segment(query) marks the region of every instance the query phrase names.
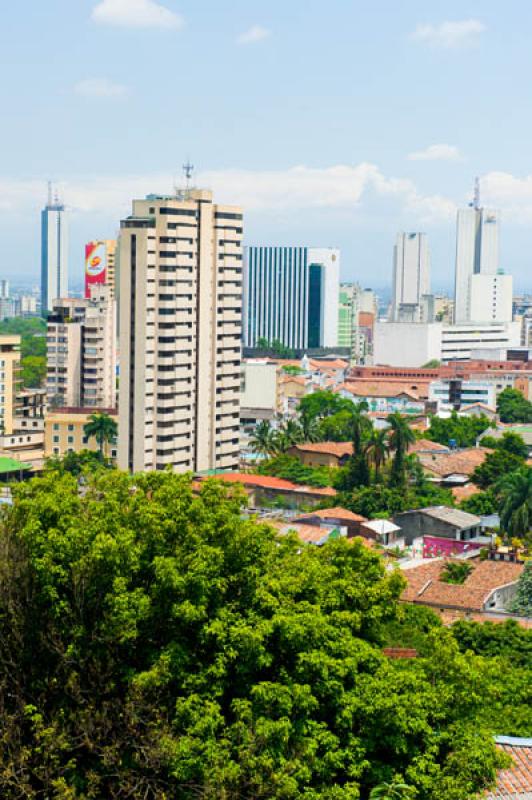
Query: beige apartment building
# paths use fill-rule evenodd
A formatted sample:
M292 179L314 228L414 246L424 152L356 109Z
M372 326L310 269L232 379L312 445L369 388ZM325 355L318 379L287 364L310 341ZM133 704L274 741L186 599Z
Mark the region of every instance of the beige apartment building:
M104 285L93 285L91 289L91 299L67 298L54 300L53 309L48 318L47 333L47 388L48 402L51 407L71 407L116 408L116 303L111 297L110 288Z
M84 427L90 420L90 416L96 411L91 407L61 408L49 410L46 416L44 434L44 451L45 457L62 457L69 453L85 450L99 451L99 446L94 437L85 437ZM116 458L118 446L114 443L104 443L104 456L111 458ZM101 408L97 412L108 414L116 423L117 419L116 409L109 409Z
M240 208L215 204L210 191L190 189L171 196L149 195L146 199L133 201L133 214L122 222L118 249L120 338L119 467L133 471L163 469L169 466L177 472L237 468L239 453L239 400L242 320L243 216Z
M16 395L18 389L20 365L20 335L1 335L0 340L0 433L9 435L13 433L15 425L15 417Z

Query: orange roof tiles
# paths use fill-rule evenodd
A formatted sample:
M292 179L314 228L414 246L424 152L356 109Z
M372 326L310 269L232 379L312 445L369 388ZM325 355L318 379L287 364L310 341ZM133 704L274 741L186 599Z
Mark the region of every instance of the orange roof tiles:
M320 509L311 511L307 516L318 517L323 520L328 519L336 519L348 522L363 522L367 521L367 518L341 507L331 507L333 508Z
M532 797L532 739L516 739L508 737L495 737L501 739L497 744L498 748L508 754L513 759L513 766L499 772L495 789L486 793L486 799L491 800L524 800Z
M298 450L302 452L318 453L336 456L339 458L352 454L353 450L353 444L350 442L331 442L303 443L294 445L294 449Z
M409 453L414 453L419 454L425 452L449 452L449 448L441 444L425 438L422 438L417 440L409 446Z
M523 564L485 560L477 563L469 562L473 570L462 585L445 583L439 579L446 561L435 560L403 571L408 584L402 595L402 600L426 605L474 611L483 611L487 599L495 589L517 581L523 570Z
M476 485L472 484L467 484L464 486L458 486L451 489L452 494L456 502L459 503L477 494L481 491Z
M478 447L447 453L420 454L419 457L424 469L442 477L452 474L460 474L471 475L477 467L481 465L491 450L483 447Z
M271 476L243 473L222 473L212 477L224 482L231 483L238 483L248 487L254 487L314 495L327 497L336 495L336 491L330 487L318 487L296 484L286 480Z
M341 385L343 389L357 397L384 397L393 398L405 395L414 400L419 400L419 396L417 392L407 384L403 384L399 382L369 381L356 381L350 380Z

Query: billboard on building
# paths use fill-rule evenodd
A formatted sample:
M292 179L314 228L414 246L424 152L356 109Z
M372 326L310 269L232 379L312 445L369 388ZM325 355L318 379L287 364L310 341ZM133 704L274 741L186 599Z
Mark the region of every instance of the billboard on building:
M106 282L107 260L107 246L105 241L93 241L85 245L85 297L90 298L90 287L96 284L103 284Z

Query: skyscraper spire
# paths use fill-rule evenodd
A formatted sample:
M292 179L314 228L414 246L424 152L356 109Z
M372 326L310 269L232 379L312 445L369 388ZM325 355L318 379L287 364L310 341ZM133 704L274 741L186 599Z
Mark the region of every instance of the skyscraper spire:
M476 209L480 209L480 180L478 176L475 179L474 188L474 192L473 207Z

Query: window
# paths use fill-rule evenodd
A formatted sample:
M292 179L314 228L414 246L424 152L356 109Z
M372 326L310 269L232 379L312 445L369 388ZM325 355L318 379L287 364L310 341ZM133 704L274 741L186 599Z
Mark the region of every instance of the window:
M53 436L53 442L55 443L59 443L59 436Z
M69 444L73 444L74 442L74 437L72 436L68 436L67 440Z
M68 427L68 431L72 431L74 430L74 426L73 424L69 424Z
M54 423L53 425L53 429L54 431L58 431L59 429L59 425L58 423Z

